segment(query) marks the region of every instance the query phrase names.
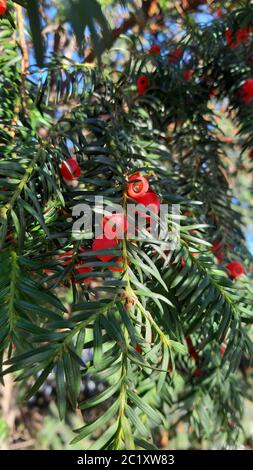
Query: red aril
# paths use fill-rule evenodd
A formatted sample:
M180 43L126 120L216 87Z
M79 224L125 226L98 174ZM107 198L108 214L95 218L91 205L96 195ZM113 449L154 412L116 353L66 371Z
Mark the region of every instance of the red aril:
M118 242L116 239L110 240L105 237L101 238L98 238L93 241L92 246L92 250L96 252L97 251L107 250L115 248L117 248L118 244ZM115 256L116 255L102 255L100 254L96 255L95 253L96 258L104 262L112 260Z
M244 274L245 274L245 270L243 265L240 262L236 261L232 261L227 267L229 274L232 279L235 279L239 277Z
M5 0L0 0L0 16L2 16L6 13L7 9L7 4Z
M103 219L103 231L104 237L110 240L115 238L119 239L123 239L124 238L124 234L127 232L128 228L128 222L125 214L123 213L115 213L117 214L112 214L109 216L104 216Z
M72 180L77 179L80 177L81 173L81 169L77 161L73 158L68 158L68 159L61 163L61 174L64 179L68 180Z
M140 175L140 173L137 173L133 175L127 180L129 181L127 189L128 194L131 198L136 199L141 197L146 193L148 192L149 188L149 183L147 178L143 176Z

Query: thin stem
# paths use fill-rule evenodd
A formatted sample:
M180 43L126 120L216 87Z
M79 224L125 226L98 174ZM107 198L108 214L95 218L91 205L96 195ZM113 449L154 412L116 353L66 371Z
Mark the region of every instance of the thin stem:
M14 308L15 299L16 285L17 281L18 265L18 257L16 252L12 251L11 254L11 269L10 288L9 297L8 310L8 314L10 329L11 333L13 331L15 326L16 321L15 306Z
M23 190L26 186L33 172L38 160L40 159L43 153L43 149L40 149L36 154L32 160L31 163L26 170L23 177L20 182L16 190L12 196L9 202L2 208L1 207L0 214L1 218L6 219L8 214L13 208L17 200L20 196Z
M137 298L136 304L139 309L143 315L151 324L156 332L157 332L161 339L161 342L165 343L168 347L170 350L171 348L171 346L170 341L157 324L152 317L149 311L146 310L138 299Z
M26 79L26 76L28 72L29 64L29 58L28 49L25 36L24 25L24 20L22 11L22 7L19 5L15 5L17 19L17 23L19 38L19 44L21 52L21 85L20 87L22 108L25 115L29 114L28 113L26 102L26 87L25 83Z

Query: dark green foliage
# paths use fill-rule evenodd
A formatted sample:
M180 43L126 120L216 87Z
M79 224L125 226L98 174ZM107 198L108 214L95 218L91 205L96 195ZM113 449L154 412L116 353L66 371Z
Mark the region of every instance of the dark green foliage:
M20 78L19 64L12 59L17 55L15 43L11 41L12 28L6 20L0 23L1 46L5 52L0 57L1 78L0 105L0 236L1 242L0 263L0 349L7 365L1 375L13 372L17 381L29 382L28 398L36 393L51 372L55 373L59 415L63 420L69 407L84 409L96 408L100 411L94 421L77 430L73 442L92 437L97 430L102 431L91 445L91 449L150 449L157 445L157 427L168 428L168 414L173 410L190 425L197 438L212 438L220 432L225 442L233 441L240 425L244 382L238 383L238 370L242 356L252 357L252 299L250 274L236 281L229 279L224 264L220 266L211 251L212 242L222 240L227 263L234 258L242 260L248 272L253 263L245 243L242 217L233 203L233 194L226 174L228 170L214 110L210 108L209 97L210 88L217 87L220 98L228 97L230 118L239 123L243 149L252 145L252 103L247 108L236 95L236 90L252 70L245 62L246 51L225 48L224 34L225 26L220 20L202 28L190 22L180 45L190 55L195 72L194 81L184 82L182 64L168 65L167 55L153 59L145 52L136 52L115 79L108 73L111 69L82 67L54 58L37 84L31 75L26 83L28 116L23 115L19 92ZM181 203L180 242L175 251L167 253L163 242L158 240L133 243L125 239L113 253L111 262L99 261L91 251L80 251L91 248L90 236L78 241L72 232L72 207L81 203L95 204L95 196L102 196L110 203L124 203L127 177L137 171L147 172L152 186L165 204ZM67 186L59 171L60 163L74 152L82 171L78 187ZM106 389L79 404L80 379L86 375L105 383ZM82 17L82 24L71 22L77 34L95 18L107 34L107 26L100 16L100 8L95 1L90 18ZM251 7L230 15L226 24L253 25L253 13ZM140 74L148 74L151 85L143 97L137 96L135 83ZM79 275L75 269L79 259L93 270ZM116 267L119 255L123 256L123 272L112 273L107 267ZM62 303L62 293L71 290L71 306ZM191 357L186 339L191 336L197 356ZM83 353L90 347L94 357L84 364ZM61 256L72 251L69 262L64 262ZM219 347L226 341L226 353L222 355ZM42 61L42 52L37 43L37 55ZM106 408L100 413L101 403ZM92 277L90 284L83 282Z

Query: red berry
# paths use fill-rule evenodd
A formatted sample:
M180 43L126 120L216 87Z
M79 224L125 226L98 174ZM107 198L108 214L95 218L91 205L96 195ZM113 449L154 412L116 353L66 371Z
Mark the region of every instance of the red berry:
M203 371L199 368L198 368L194 371L193 376L197 378L201 378L203 375Z
M239 262L235 261L232 261L227 267L227 268L229 272L230 277L233 279L237 278L244 274L245 272L244 266Z
M249 158L253 160L253 150L252 148L249 152Z
M129 183L127 189L128 195L132 198L136 199L143 196L148 191L149 187L149 183L146 177L140 175L140 173L136 173L129 178Z
M75 268L77 269L75 270L77 270L79 274L84 274L92 271L92 268L91 267L79 266Z
M57 260L63 260L59 263L63 266L69 265L70 264L75 253L73 250L70 250L65 253L57 256Z
M183 212L183 215L186 217L191 217L193 215L192 211L187 210Z
M118 242L116 239L110 240L108 238L104 237L102 238L98 238L93 241L92 245L92 249L93 251L97 251L111 249L115 248L118 246ZM95 255L97 258L104 262L112 260L115 256L116 255Z
M192 77L194 73L194 70L192 69L186 69L183 73L183 78L185 81L189 81Z
M223 251L225 247L224 245L217 241L212 245L211 251L217 258L220 262L224 262L224 256Z
M181 267L184 268L186 266L187 262L185 257L183 255L181 262Z
M140 354L142 353L142 349L140 345L138 343L135 348L135 351Z
M220 347L220 353L221 357L224 357L226 350L226 345L224 344L223 343Z
M159 54L160 54L160 52L161 50L159 45L157 44L153 44L150 49L149 52L150 55Z
M155 212L153 213L158 214L160 210L160 199L158 195L154 192L150 191L139 197L138 197L136 201L138 204L142 204L146 207L150 205L152 205L152 212Z
M92 271L92 268L90 267L86 267L82 264L75 267L76 270L78 275L82 275L88 273ZM91 279L93 278L90 277L86 278L80 279L80 283L81 282L84 284L89 284Z
M153 191L149 191L140 197L136 198L138 203L143 204L145 207L151 204L153 204L155 209L155 211L159 212L160 208L160 199L158 195L154 192Z
M123 261L123 257L121 255L116 261L115 259L115 263L118 263L118 266L109 266L108 269L109 270L113 272L123 272L124 270L123 263L122 265Z
M149 85L149 78L145 75L141 75L137 80L137 88L138 94L139 96L143 96L147 89L148 89Z
M62 162L61 167L61 174L64 179L68 180L72 180L77 179L80 177L81 173L81 169L77 161L73 158L68 158L66 161Z
M218 18L222 18L223 14L223 12L222 8L220 8L215 11L215 16Z
M235 46L235 43L233 41L233 35L234 37L232 30L230 29L226 31L225 34L227 45L228 46L232 48L236 47Z
M236 48L240 46L240 44L247 43L249 36L250 31L249 28L241 28L235 33L230 29L225 32L226 39L227 43L227 46L233 49L234 48Z
M210 98L216 97L218 94L218 90L216 88L212 88L209 93Z
M248 27L243 27L245 28L240 28L237 33L237 39L239 43L247 43L249 38L250 30Z
M175 51L170 52L168 56L170 64L171 63L177 63L182 57L184 53L184 51L182 49L178 48L174 50Z
M90 272L94 269L92 267L86 266L85 265L87 261L81 260L76 266L75 264L75 268L78 275L82 275ZM83 284L89 284L92 278L93 277L88 277L81 279L77 282L81 282ZM80 252L83 253L91 252L93 250L82 248L80 246Z
M5 0L0 0L0 16L2 16L6 13L7 9L7 4Z
M199 356L194 346L193 345L191 338L188 336L187 338L186 336L186 341L188 349L190 355L194 360L196 363L199 359Z
M253 79L247 79L240 89L239 92L239 93L243 100L245 104L249 104L253 99Z
M103 217L103 231L105 238L112 239L112 238L123 239L124 237L124 233L126 233L128 228L128 222L125 214L123 213L118 213L114 214L111 214L113 215Z
M141 204L147 208L149 213L148 214L137 208L136 212L139 216L144 217L149 224L152 223L156 224L156 217L154 220L153 215L154 215L158 216L160 209L160 199L158 195L154 192L150 191L140 197L136 199L136 203Z

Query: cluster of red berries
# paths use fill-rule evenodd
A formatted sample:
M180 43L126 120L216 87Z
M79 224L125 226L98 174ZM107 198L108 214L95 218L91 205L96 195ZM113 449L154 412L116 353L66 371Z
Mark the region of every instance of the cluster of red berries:
M118 231L125 231L127 227L125 222L122 222L122 214L113 214L110 218L110 220L106 217L103 218L103 234L101 238L98 238L93 241L92 248L91 250L81 250L84 251L91 251L89 252L103 251L107 249L112 249L118 247L119 244L118 239L119 235ZM81 168L76 159L71 157L61 163L61 175L65 180L70 181L77 179L81 176ZM81 275L92 271L92 268L83 266L86 263L84 262L77 264L76 269L77 273ZM61 255L58 259L64 258L63 265L69 264L74 253L73 251L68 251L65 255ZM101 255L99 254L94 256L98 259L105 262L110 261L114 258L114 255ZM112 225L111 230L110 238L106 236L104 232L106 225L108 221ZM109 270L114 271L123 271L122 265L118 267L108 267ZM122 264L123 260L120 256L115 262ZM83 280L84 283L89 283L90 278ZM122 238L122 232L121 235Z
M120 243L119 239L121 239L123 234L127 231L127 222L126 218L124 214L113 214L110 216L103 218L103 233L101 237L94 240L92 244L92 251L97 252L116 249L120 247ZM123 272L123 257L119 256L115 261L117 264L117 266L108 266L108 270L115 272ZM110 262L115 258L115 254L102 254L98 253L97 256L95 253L96 258L101 261L106 262ZM107 231L109 226L110 233L109 235Z
M87 261L80 260L79 255L74 252L74 250L70 250L65 253L57 256L56 258L61 266L68 266L73 261L73 257L76 257L75 268L75 282L79 282L76 280L76 276L82 276L92 272L93 268L91 266L87 266ZM105 238L93 240L92 247L93 248L89 249L80 248L80 253L90 253L91 257L94 256L99 260L106 262L106 261L110 261L116 256L112 255L103 255L99 253L96 256L96 251L103 251L107 249L117 248L118 244L117 239L109 240ZM93 277L89 276L81 278L80 282L86 285L90 283ZM123 266L117 267L113 267L109 266L108 269L111 271L116 271L123 272ZM117 261L117 263L122 263L123 260L121 256ZM46 272L51 273L48 269Z
M242 27L235 32L229 29L225 32L226 42L227 40L227 46L233 49L238 47L242 44L246 44L248 42L251 28L247 27ZM253 79L247 79L241 87L239 91L239 95L240 95L245 104L249 104L253 99ZM150 85L150 81L148 75L142 75L138 77L136 84L137 86L138 95L143 96L148 89ZM174 64L179 62L183 56L184 52L181 48L176 48L168 54L168 59L170 64ZM148 54L152 56L160 54L161 50L160 46L154 43L149 50ZM192 77L194 70L186 68L183 72L183 79L188 82ZM212 89L210 93L210 98L215 97L218 93L216 89Z
M116 214L112 214L103 218L103 236L94 240L92 246L93 251L117 248L119 245L119 239L122 239L130 227L129 226L128 221L124 213L118 213ZM146 207L150 205L153 213L158 214L160 210L160 199L156 193L150 189L149 182L147 178L139 173L135 173L128 178L127 189L127 196ZM109 267L108 269L112 271L121 272L123 271L123 265L122 267L123 259L121 255L116 261L119 267ZM110 261L115 257L112 255L97 255L97 258L103 261ZM148 218L150 223L151 215L145 216Z
M225 32L228 47L235 48L239 46L240 44L247 43L251 30L247 27L241 28L235 33L230 29ZM245 104L250 104L253 100L253 79L249 78L244 83L240 88L238 93L241 98ZM136 84L138 95L143 96L150 86L150 78L146 75L142 75L138 77ZM184 51L178 48L168 54L169 63L173 64L179 62L183 55ZM194 69L188 68L183 71L183 77L184 81L190 81L194 73ZM149 55L153 56L155 55L160 54L160 46L157 44L153 44L149 51ZM210 92L210 98L217 96L218 92L217 88L213 88Z
M137 85L137 91L139 96L143 96L149 87L150 86L150 82L149 77L145 75L142 75L137 78L136 87ZM178 48L169 53L168 56L169 63L175 63L179 62L182 57L184 52L182 49ZM148 52L149 55L152 56L160 54L161 50L160 46L159 45L154 43L151 47ZM193 71L191 70L186 70L184 74L184 78L187 82L192 77Z
M251 30L249 27L244 27L239 29L235 32L230 29L228 29L225 33L227 44L227 46L233 49L238 48L242 44L247 44ZM253 79L250 78L246 80L239 90L239 94L246 105L253 101Z
M119 246L119 239L123 238L124 234L128 229L128 225L127 220L124 214L113 214L108 217L103 218L103 236L94 240L92 246L93 252L116 248ZM151 205L153 212L158 215L160 208L160 198L155 192L151 190L148 179L139 173L135 173L128 178L127 195L136 202L142 204L146 207ZM73 158L69 158L61 164L61 172L63 179L70 180L78 179L81 174L81 169L77 161ZM245 273L243 265L237 261L233 261L227 265L227 269L231 278L234 279L239 277ZM212 247L212 251L220 263L224 263L224 246L216 241ZM121 255L115 262L120 266L112 267L107 267L110 271L123 272L123 259ZM103 255L97 254L96 258L104 262L113 260L114 255ZM77 269L79 275L93 270L89 267L79 266ZM68 259L68 255L73 255L73 253L69 252L62 256ZM185 260L182 260L182 268L185 264ZM151 221L150 214L147 218Z
M241 44L245 44L248 42L251 31L250 27L243 27L234 32L229 28L225 33L227 44L227 46L233 49L238 48ZM239 90L239 96L241 97L245 104L250 104L253 100L253 79L249 78L244 83Z
M226 267L229 273L230 278L233 279L239 278L241 275L245 274L245 270L243 264L238 261L231 261ZM213 244L212 249L212 251L220 263L224 263L225 262L224 251L225 246L219 242L217 241Z
M177 63L182 57L184 53L184 51L180 48L176 48L168 54L168 57L169 63ZM149 55L156 55L160 54L161 50L160 46L158 44L154 43L151 47L148 52Z
M78 260L79 255L72 250L69 250L64 253L56 256L55 258L58 262L60 266L65 266L63 267L70 265L73 261L74 256L76 258L75 269L76 274L82 274L93 271L91 267L83 267L84 262ZM53 273L54 272L50 269L44 269L43 272L48 275L52 275ZM91 277L84 279L82 279L82 283L85 284L89 284ZM80 249L80 251L87 251L89 250Z
M0 0L0 16L2 16L6 13L7 9L7 4L6 0Z
M57 258L62 266L68 266L72 261L74 256L78 257L73 250L70 250L65 253L61 255L58 255ZM92 268L88 266L85 266L85 261L81 261L77 260L75 264L75 270L77 275L81 275L92 272ZM85 284L89 284L92 278L90 277L82 279L82 283ZM81 253L87 252L91 251L86 249L80 248Z
M94 254L97 259L106 262L110 262L115 258L115 254L109 254L99 253L109 249L113 250L119 248L120 244L120 239L124 238L124 234L128 231L128 222L124 213L118 213L104 216L102 220L102 235L94 240L90 250L81 249L82 252L87 251ZM158 215L160 208L160 199L156 193L151 189L147 178L139 173L135 173L128 178L127 189L127 196L146 207L149 206L152 208L152 213ZM69 158L61 164L61 175L66 180L71 180L78 179L81 174L81 169L77 161L73 158ZM74 255L74 251L70 250L64 254L57 257L57 259L61 260L60 264L64 266L70 264ZM108 266L108 270L115 272L123 272L123 257L119 256L115 261L116 266ZM75 267L77 274L81 275L92 271L92 267L84 266L85 261L76 264ZM90 283L90 276L83 281L84 284ZM145 215L149 222L151 221L151 215Z

